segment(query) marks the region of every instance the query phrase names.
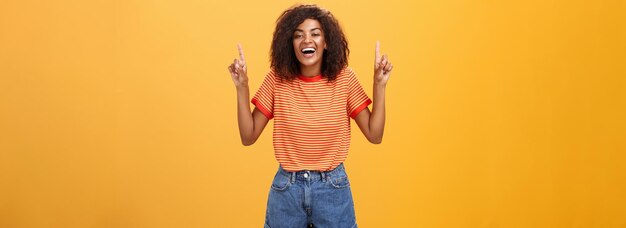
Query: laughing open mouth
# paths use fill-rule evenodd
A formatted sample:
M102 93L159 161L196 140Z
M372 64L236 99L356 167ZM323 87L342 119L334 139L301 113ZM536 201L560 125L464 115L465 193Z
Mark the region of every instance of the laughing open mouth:
M315 53L316 50L313 48L305 48L300 51L304 54L311 54Z

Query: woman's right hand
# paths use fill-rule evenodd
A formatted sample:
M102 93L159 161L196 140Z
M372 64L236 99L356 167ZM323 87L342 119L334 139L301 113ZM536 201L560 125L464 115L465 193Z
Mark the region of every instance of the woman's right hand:
M240 44L237 45L238 48L239 54L240 59L234 59L233 63L228 67L228 69L231 75L231 77L235 85L238 89L241 88L247 88L248 85L247 68L245 61L244 54L242 48Z

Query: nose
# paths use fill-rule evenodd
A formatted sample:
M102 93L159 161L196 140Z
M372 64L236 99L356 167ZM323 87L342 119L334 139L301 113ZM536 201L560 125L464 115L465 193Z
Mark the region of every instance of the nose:
M305 37L304 42L307 43L308 43L312 42L312 36L310 35L305 35Z

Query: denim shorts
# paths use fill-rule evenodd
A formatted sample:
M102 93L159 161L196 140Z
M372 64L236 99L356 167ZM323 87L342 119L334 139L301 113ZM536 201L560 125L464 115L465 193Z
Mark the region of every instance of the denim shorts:
M344 166L341 164L333 170L324 172L314 171L307 171L289 172L279 167L272 183L268 198L265 222L265 228L304 228L308 227L323 228L357 228L354 209L354 205L349 182Z

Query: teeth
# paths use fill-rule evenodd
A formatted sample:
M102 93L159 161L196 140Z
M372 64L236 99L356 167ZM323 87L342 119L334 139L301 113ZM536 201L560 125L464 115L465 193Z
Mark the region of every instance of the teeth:
M301 52L310 52L308 51L313 52L316 50L313 48L305 48L301 50L303 51Z

